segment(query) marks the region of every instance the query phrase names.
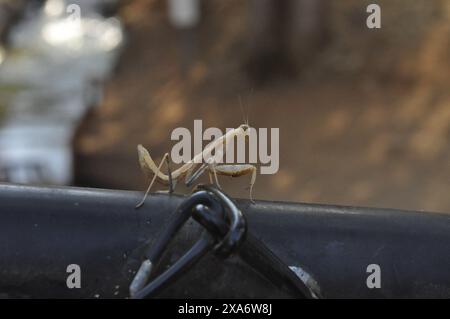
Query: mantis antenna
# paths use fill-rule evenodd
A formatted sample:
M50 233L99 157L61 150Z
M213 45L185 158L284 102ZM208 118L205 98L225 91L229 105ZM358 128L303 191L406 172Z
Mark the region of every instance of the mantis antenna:
M248 124L247 121L245 114L244 107L243 107L241 95L239 93L238 100L239 98L239 103L243 118L243 123Z
M239 93L238 99L239 97L239 103L241 110L243 118L243 123L247 125L249 125L249 107L247 108L247 112L245 112L245 109L242 102L242 98L240 94Z

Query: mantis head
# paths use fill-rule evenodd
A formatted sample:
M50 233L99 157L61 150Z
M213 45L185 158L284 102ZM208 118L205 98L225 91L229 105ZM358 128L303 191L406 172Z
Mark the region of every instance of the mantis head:
M248 124L244 124L240 125L238 129L242 132L242 135L246 137L249 136L249 132L250 128Z

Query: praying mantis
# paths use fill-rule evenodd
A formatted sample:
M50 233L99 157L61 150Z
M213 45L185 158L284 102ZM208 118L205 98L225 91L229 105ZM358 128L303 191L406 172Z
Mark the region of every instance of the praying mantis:
M214 180L216 185L221 189L217 175L236 177L248 174L251 174L251 179L249 187L249 197L253 203L252 193L256 178L257 169L254 165L248 164L237 164L233 165L225 164L220 164L215 161L215 156L211 155L213 150L224 150L225 146L231 144L231 140L239 136L248 137L250 128L248 124L242 124L237 128L230 130L225 134L208 144L203 151L197 154L189 161L176 170L171 172L170 168L169 153L166 153L158 166L157 166L147 150L141 145L137 146L139 162L142 169L145 173L154 174L142 200L137 204L136 208L142 207L153 185L156 180L169 185L169 193L173 192L177 182L184 177L186 186L190 187L206 170L209 174L210 182L213 183L212 176L214 176ZM164 174L161 169L165 161L168 168L168 174Z

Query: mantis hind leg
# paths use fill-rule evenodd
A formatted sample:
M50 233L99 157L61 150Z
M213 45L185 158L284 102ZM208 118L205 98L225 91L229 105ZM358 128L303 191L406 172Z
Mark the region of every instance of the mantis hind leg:
M141 207L144 203L155 181L158 176L158 173L161 173L161 169L164 162L170 163L168 159L169 155L170 154L166 153L161 161L159 165L153 173L154 173L154 175L147 189L143 198L136 206L136 208L137 208ZM144 163L147 161L150 160L153 164L156 168L156 166L151 158L145 158L145 162L143 157L142 159L141 156L145 157L145 153L143 156L140 152L139 157L140 163ZM169 190L173 190L172 175L169 169L169 182L170 186ZM143 169L151 169L151 167L145 167L145 164L144 164Z
M170 159L168 155L166 158L166 162L168 170L168 174L167 172L168 178L168 183L169 189L167 190L159 190L155 192L159 193L170 194L174 193L174 190L177 184L177 179L173 178L172 172L170 164ZM162 161L161 164L164 160L164 157Z

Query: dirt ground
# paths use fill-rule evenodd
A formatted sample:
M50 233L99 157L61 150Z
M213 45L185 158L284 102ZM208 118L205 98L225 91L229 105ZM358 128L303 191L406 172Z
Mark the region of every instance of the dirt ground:
M176 127L193 128L193 119L203 119L205 127L237 127L242 121L238 96L250 110L250 124L256 127L280 127L280 171L275 175L259 175L253 192L256 199L292 201L450 212L450 5L448 1L379 1L382 7L382 28L376 31L365 28L365 1L333 1L329 24L331 32L329 43L295 75L276 76L262 86L250 81L241 67L245 55L247 8L245 2L211 0L204 9L204 19L193 37L197 47L190 49L183 45L183 36L168 24L163 1L131 1L120 10L128 31L127 45L115 74L106 85L104 102L87 117L76 138L76 184L84 186L140 190L145 190L147 183L137 163L136 144L143 143L158 161L171 148L170 133ZM232 195L245 198L248 176L235 179L221 177L222 187ZM185 59L187 49L192 58Z

